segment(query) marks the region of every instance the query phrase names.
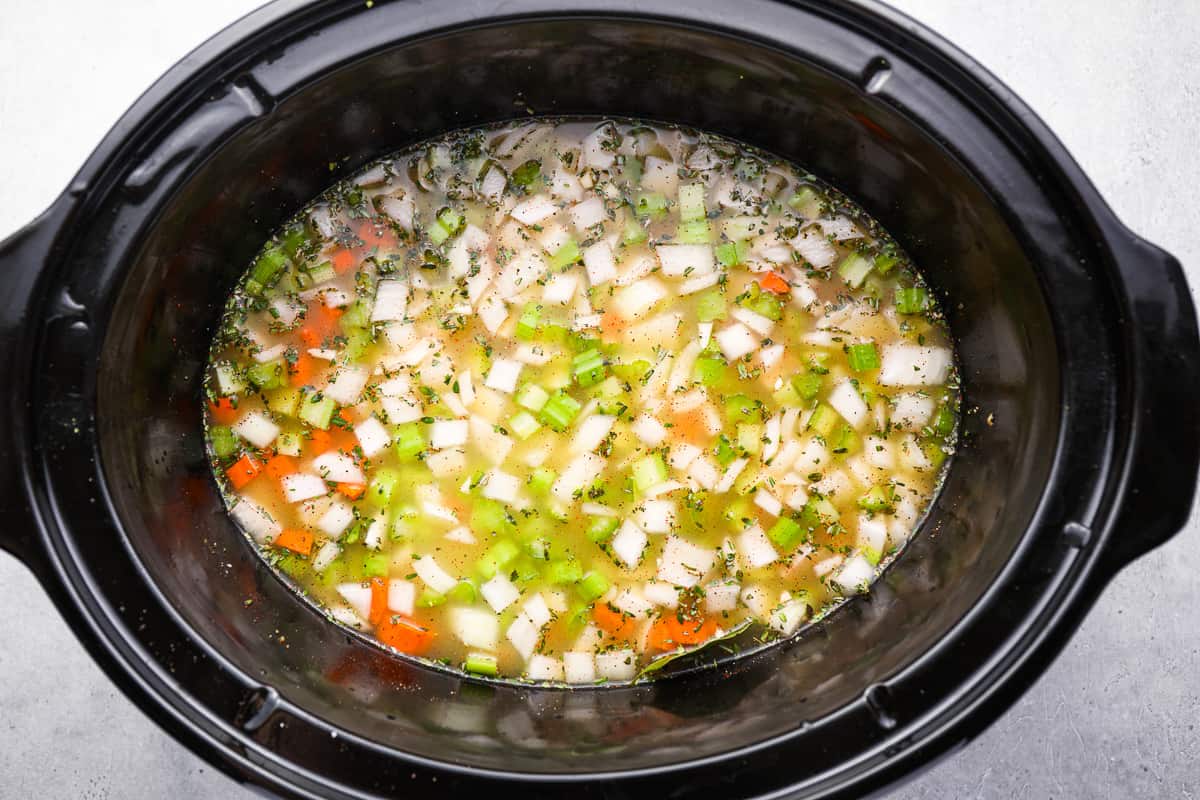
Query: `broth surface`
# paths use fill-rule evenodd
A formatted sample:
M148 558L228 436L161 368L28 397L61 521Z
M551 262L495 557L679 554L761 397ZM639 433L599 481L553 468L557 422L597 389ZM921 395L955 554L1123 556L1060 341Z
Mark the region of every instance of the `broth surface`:
M400 651L482 676L582 684L633 681L675 656L755 625L765 637L784 638L870 584L906 542L932 499L956 433L958 394L952 346L933 299L911 262L872 220L817 178L728 140L687 130L624 121L540 121L459 133L382 160L322 195L267 242L229 300L206 377L206 429L210 458L232 515L272 564L334 619Z

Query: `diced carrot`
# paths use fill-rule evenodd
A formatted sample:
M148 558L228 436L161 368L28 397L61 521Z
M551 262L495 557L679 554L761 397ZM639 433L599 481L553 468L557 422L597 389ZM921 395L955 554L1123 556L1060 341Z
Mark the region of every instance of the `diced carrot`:
M331 260L334 270L339 274L344 273L354 268L358 264L359 259L352 250L342 249L334 253Z
M436 635L431 629L422 626L412 620L399 615L387 615L376 626L375 634L381 642L402 652L414 655L421 655L428 651Z
M340 318L344 311L340 308L331 308L318 300L309 305L304 325L300 330L301 340L310 348L320 347L323 343L337 332Z
M677 435L689 442L698 445L705 445L712 437L709 432L706 416L702 406L684 412L673 415L673 424L672 433Z
M314 536L311 532L300 529L285 529L276 536L273 542L274 546L287 549L298 554L306 556L310 554L314 540Z
M593 609L593 618L598 626L613 638L622 641L628 641L636 635L636 626L633 618L614 609L605 602L597 602Z
M682 646L701 644L709 639L715 634L717 627L716 621L711 618L689 618L681 619L673 613L655 620L650 630L647 646L649 650L665 652L674 650Z
M374 625L378 625L390 614L387 603L388 595L387 584L382 578L374 577L370 579L371 599L368 620Z
M364 484L355 483L339 482L336 487L338 492L350 499L355 500L362 496L366 489Z
M778 294L787 294L790 290L788 283L778 274L774 272L766 272L760 280L760 285L762 289Z
M352 423L357 421L357 414L353 408L349 407L343 407L338 409L338 414L345 422Z
M333 437L328 431L314 428L310 431L309 448L314 457L330 450L333 446Z
M601 316L600 327L603 334L608 337L616 337L621 333L626 324L625 320L613 310L609 309Z
M262 471L262 466L248 454L245 454L225 472L236 490L240 490L250 483Z
M311 348L315 348L319 347L321 343L321 339L316 330L310 327L302 327L299 332L301 338L306 347Z
M358 236L363 241L365 249L370 250L377 248L383 249L390 247L396 243L395 235L386 224L381 221L364 220L358 227Z
M266 472L273 477L278 479L293 474L299 470L294 459L285 455L275 455L266 462L265 467Z
M214 402L210 402L209 406L214 420L221 425L230 425L237 421L238 415L238 410L231 398L223 397L218 399Z
M300 352L295 361L288 365L288 369L291 385L298 386L310 385L315 367L315 360L312 356L305 352ZM310 345L314 347L318 345Z

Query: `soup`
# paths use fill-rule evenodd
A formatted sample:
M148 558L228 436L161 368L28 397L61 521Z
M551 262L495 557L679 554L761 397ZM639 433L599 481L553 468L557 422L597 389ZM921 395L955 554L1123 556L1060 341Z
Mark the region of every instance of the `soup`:
M765 638L785 639L850 596L865 591L906 542L933 497L955 437L958 406L953 349L930 292L896 243L844 197L798 169L720 137L627 121L544 121L463 132L382 160L324 194L267 241L229 300L206 377L208 451L231 514L273 566L334 620L399 651L480 676L578 685L643 679L672 658L753 627Z

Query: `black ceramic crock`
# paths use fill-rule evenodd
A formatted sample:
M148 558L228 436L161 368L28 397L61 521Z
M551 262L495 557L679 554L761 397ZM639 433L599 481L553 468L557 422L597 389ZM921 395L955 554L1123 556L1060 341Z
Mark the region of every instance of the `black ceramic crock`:
M0 345L6 426L0 428L0 544L28 564L110 678L172 735L237 778L295 797L639 797L858 796L896 780L981 731L1046 668L1115 571L1178 531L1191 506L1199 449L1196 318L1178 262L1124 229L1045 126L988 73L929 32L878 3L678 0L403 2L278 2L233 25L172 69L124 116L51 209L0 247L5 284ZM963 365L963 443L929 519L875 590L785 646L641 687L571 691L477 684L393 657L323 620L270 573L227 519L202 456L199 376L224 297L262 239L325 186L375 157L446 130L533 114L623 115L681 123L735 137L801 163L847 192L888 228L920 263L945 304Z

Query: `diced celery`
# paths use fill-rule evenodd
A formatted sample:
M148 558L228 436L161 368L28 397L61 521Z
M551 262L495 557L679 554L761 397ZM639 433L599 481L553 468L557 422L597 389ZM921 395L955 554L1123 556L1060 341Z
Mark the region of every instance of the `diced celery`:
M468 673L495 677L498 673L498 662L496 656L488 654L476 653L469 653L463 664L463 670Z
M708 244L711 240L711 230L708 221L704 219L684 223L679 226L676 237L676 241L681 244Z
M528 383L521 386L516 393L513 400L521 407L529 411L536 412L541 410L546 404L550 396L546 391L536 384Z
M756 424L742 423L737 426L737 443L739 448L751 455L756 455L760 452L762 447L763 424Z
M549 262L551 268L555 270L560 270L582 260L582 254L576 241L572 238L570 239L551 255Z
M441 210L437 217L439 223L452 235L458 232L465 224L465 220L462 214L455 209L447 207Z
M726 237L735 241L752 239L766 232L766 219L762 217L744 216L727 219L722 223L722 229Z
M715 249L715 254L718 261L725 267L732 267L744 263L749 254L750 249L748 243L743 240L737 240L720 243Z
M819 403L813 412L808 422L808 428L815 431L823 437L827 437L834 429L841 420L840 415L831 407L823 403Z
M514 169L510 176L510 180L514 185L527 188L539 179L541 171L541 162L537 160L529 160Z
M668 203L666 197L659 193L641 193L636 197L635 208L635 212L638 217L658 219L666 215Z
M837 521L839 516L837 509L829 500L823 497L814 495L807 501L800 514L800 522L807 530L814 530L820 527L829 525Z
M578 561L566 559L550 560L545 572L546 581L554 585L568 585L578 583L583 577L582 569Z
M329 261L324 261L308 269L308 274L314 285L323 283L332 280L337 274L331 262Z
M848 423L841 423L832 434L826 438L832 452L843 455L851 454L857 451L861 443L857 433Z
M732 423L750 422L761 421L762 418L757 404L749 396L740 393L726 397L724 404L725 416Z
M784 516L779 518L767 531L768 538L777 546L785 551L789 551L806 538L807 532L803 526L789 517Z
M895 296L896 308L898 313L910 315L922 313L929 308L929 299L927 291L921 287L896 288Z
M819 194L812 187L802 186L788 199L788 205L807 219L815 219L820 213L820 208L822 200Z
M524 308L518 320L516 327L516 337L523 341L531 341L536 337L541 314L541 307L533 303L529 303Z
M875 270L881 275L887 275L901 260L899 254L890 250L885 250L875 255L873 262Z
M367 487L366 498L368 502L379 508L388 508L395 498L397 488L401 480L401 475L397 470L385 467L376 469Z
M508 427L517 437L523 440L528 438L538 431L541 426L531 413L525 410L521 410L510 418Z
M749 501L742 496L727 505L722 514L723 519L730 523L734 530L741 531L753 522L756 516Z
M247 376L251 383L257 388L264 391L281 388L287 385L287 374L284 359L276 359L265 363L251 365L247 371Z
M307 226L302 222L289 227L284 233L281 240L281 246L288 256L294 260L298 254L309 249L314 243L312 233Z
M859 288L873 267L873 262L862 254L855 252L845 257L837 268L838 275L852 288Z
M246 286L247 291L252 294L260 294L263 289L272 285L288 265L288 257L278 245L271 245L258 256L251 270ZM257 291L251 291L251 287L257 287Z
M653 365L648 361L643 359L639 359L629 363L620 363L612 365L612 371L619 379L631 382L638 381L644 377L651 369Z
M636 218L632 217L626 220L622 236L623 243L627 245L632 245L641 243L647 240L648 236L647 232L638 222Z
M722 433L718 438L716 445L714 446L713 453L720 466L726 466L737 458L737 454L727 437Z
M276 452L281 455L296 457L301 456L303 442L300 436L295 433L286 432L280 434L276 441L275 446Z
M455 602L465 604L471 604L477 601L478 592L474 584L469 580L461 580L446 593L446 599Z
M489 499L479 499L474 504L471 511L469 526L478 536L484 536L515 533L515 526L503 504L497 501Z
M367 304L360 300L356 300L349 305L338 319L344 331L350 331L356 329L369 328L371 324L370 320L371 312Z
M332 417L336 408L336 404L333 398L318 393L313 395L303 394L299 407L298 416L300 420L315 428L327 429L331 423Z
M295 416L301 397L300 388L288 387L273 390L266 393L267 407L274 413L286 416Z
M229 362L221 362L215 368L218 392L224 396L234 395L246 390L247 384L242 373L237 366Z
M954 428L955 421L954 412L948 403L943 403L938 408L931 423L932 430L939 436L944 437L950 435Z
M209 427L209 436L213 452L216 457L223 460L232 456L238 450L238 441L236 436L228 426L217 426Z
M693 370L693 380L710 387L719 384L725 377L727 372L726 365L720 358L707 356L697 358Z
M616 517L601 516L591 517L585 532L588 538L595 543L603 543L609 541L619 526L619 521Z
M373 343L372 335L367 329L356 328L350 330L346 337L346 343L342 351L342 356L349 361L359 361L366 355L366 351Z
M683 223L702 220L706 218L705 198L706 188L703 183L691 183L679 187L678 198L680 218Z
M872 342L848 345L846 352L850 368L856 372L865 372L880 368L880 360L876 345Z
M588 571L575 586L577 594L586 602L591 602L603 596L608 590L610 585L608 580L600 573L593 571Z
M390 563L390 556L383 553L370 553L363 559L363 568L364 574L368 577L384 577L388 574Z
M430 608L442 605L446 602L447 598L445 595L425 588L418 597L416 604L418 608Z
M571 423L582 408L581 404L560 389L552 396L548 400L539 412L540 421L555 430L560 432L565 430Z
M547 494L558 476L554 470L543 466L535 468L531 473L528 481L528 485L532 493L539 495L543 495Z
M411 460L424 450L426 443L425 437L418 422L408 422L396 426L393 430L393 449L397 457L402 460Z
M665 463L660 453L653 453L640 458L634 462L631 468L631 474L635 490L639 493L665 482L669 474Z
M823 376L814 372L806 372L794 376L791 380L791 384L801 399L810 400L816 397L821 389L823 381Z
M946 460L948 453L938 442L931 440L925 440L921 442L921 447L926 457L931 463L932 468L936 470L940 468Z
M718 320L724 320L727 316L726 300L721 290L714 288L700 294L696 302L696 309L697 317L700 322L710 322Z
M884 511L892 507L894 502L894 492L891 486L885 485L875 485L867 493L858 498L857 505L862 509L874 512Z
M476 571L486 580L491 580L497 573L506 569L520 554L520 547L510 539L500 539L493 544L476 563Z
M579 354L572 359L571 368L572 377L581 386L586 387L594 385L599 382L605 377L607 370L603 356L598 349L593 348Z

